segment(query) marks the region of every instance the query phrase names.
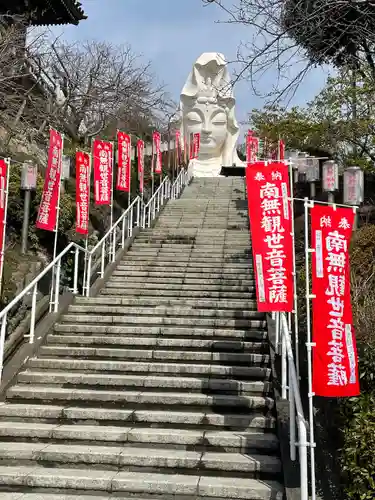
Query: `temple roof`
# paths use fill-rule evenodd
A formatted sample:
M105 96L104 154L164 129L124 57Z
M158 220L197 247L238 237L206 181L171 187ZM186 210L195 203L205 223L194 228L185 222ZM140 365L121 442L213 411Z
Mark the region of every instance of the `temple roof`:
M87 18L84 13L81 4L78 0L0 0L0 14L19 15L26 16L31 25L50 25L73 24L77 25L80 21Z

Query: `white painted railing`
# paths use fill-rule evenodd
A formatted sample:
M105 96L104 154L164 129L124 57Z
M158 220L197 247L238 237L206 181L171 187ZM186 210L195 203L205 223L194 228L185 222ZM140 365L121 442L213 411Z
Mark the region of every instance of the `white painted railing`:
M74 253L74 266L73 285L72 292L78 294L78 279L79 259L80 253L86 254L87 252L84 248L72 242L28 285L0 312L0 382L2 374L4 359L4 352L6 335L8 323L8 314L15 306L19 305L24 298L31 295L31 308L29 334L25 337L29 337L29 343L33 344L35 339L36 312L38 288L40 282L49 272L54 273L52 296L51 305L52 312L58 312L60 295L61 267L63 258L68 254Z
M93 263L96 264L95 258L100 251L100 267L99 276L103 279L106 265L106 256L113 263L116 257L116 251L119 244L121 248L124 248L126 239L132 236L134 224L139 227L141 226L141 199L138 195L129 206L107 232L103 237L86 255L84 273L84 287L83 294L89 297L91 284ZM134 222L134 212L136 212L136 219Z
M171 188L171 199L177 199L180 195L184 187L189 183L191 178L191 174L189 173L188 169L181 169L176 179Z
M297 375L287 317L285 313L275 313L274 318L276 321L276 335L281 345L282 399L289 399L290 449L290 457L292 461L296 461L297 456L296 449L299 448L300 481L301 493L300 500L309 500L308 485L308 480L309 476L308 467L307 449L309 445L307 438L308 432L308 425L304 416Z
M158 188L152 196L148 202L143 208L142 226L143 228L150 227L152 221L156 216L160 209L164 204L166 200L170 199L171 187L171 183L167 175L163 180Z
M14 307L19 306L26 297L31 296L31 304L29 334L25 335L33 345L35 339L36 317L38 290L41 280L49 273L53 275L50 303L50 312L57 313L59 309L62 267L63 259L74 253L74 260L73 281L71 290L73 294L79 294L79 259L84 255L84 272L82 286L82 295L89 297L93 273L99 268L99 276L103 279L106 263L115 262L116 252L119 247L124 248L127 239L132 236L134 227L142 228L146 219L143 215L147 213L148 228L167 199L178 197L189 180L187 171L183 168L172 185L167 176L146 206L142 208L142 201L140 197L136 198L96 245L90 250L72 242L28 285L0 312L0 383L2 376L4 361L5 343L7 331L9 313Z

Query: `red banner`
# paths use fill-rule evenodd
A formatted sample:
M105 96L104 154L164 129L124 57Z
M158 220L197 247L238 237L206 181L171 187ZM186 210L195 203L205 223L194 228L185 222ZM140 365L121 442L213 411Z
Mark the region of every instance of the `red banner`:
M312 260L313 328L313 342L317 344L313 349L313 391L317 396L332 397L347 397L356 396L360 393L358 373L358 363L350 294L350 279L349 248L354 220L354 214L353 209L316 204L311 210L311 224L313 256Z
M63 140L61 134L51 128L50 133L50 137L47 167L43 191L36 223L36 228L52 231L56 229L58 207L61 177Z
M144 185L144 141L142 140L138 140L137 143L137 149L138 169L139 189L140 193L143 193Z
M155 158L155 173L157 174L161 174L162 172L162 163L161 142L161 136L159 132L155 131L154 133L153 131L153 154Z
M90 193L90 154L83 152L77 152L76 155L76 233L87 235L89 227L89 215Z
M130 135L120 131L117 132L118 152L118 167L116 189L121 191L128 192L130 191L131 175L131 139Z
M175 149L176 153L177 163L179 166L182 162L182 158L181 143L181 134L180 130L176 130L175 135Z
M200 147L200 133L194 133L193 136L193 140L191 145L190 158L191 159L198 159Z
M96 205L111 205L112 201L112 183L113 143L100 140L94 140L93 145L93 155L94 177L94 197Z
M293 280L293 260L292 217L289 197L289 181L288 168L285 164L277 162L265 166L263 162L251 164L246 168L246 179L254 268L256 280L257 299L258 311L265 312L291 312L293 308L294 291Z
M4 235L6 227L6 219L5 221L6 215L7 206L8 176L8 172L9 166L7 160L0 159L0 255L2 255L4 251L3 245L4 241Z
M285 144L283 140L279 140L279 160L284 160L285 158Z
M253 131L249 130L247 135L246 138L246 162L247 164L256 162L257 160L259 144L259 139L253 136Z

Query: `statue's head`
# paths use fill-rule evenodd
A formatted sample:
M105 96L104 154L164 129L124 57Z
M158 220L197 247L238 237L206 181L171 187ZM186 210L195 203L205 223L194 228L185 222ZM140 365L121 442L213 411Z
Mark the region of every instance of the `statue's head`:
M235 116L234 109L235 101L233 96L227 64L223 55L218 53L204 53L197 59L181 93L180 103L181 117L181 135L187 138L194 133L200 133L200 143L199 160L203 162L213 160L219 161L223 165L240 164L235 147L239 132L239 128Z

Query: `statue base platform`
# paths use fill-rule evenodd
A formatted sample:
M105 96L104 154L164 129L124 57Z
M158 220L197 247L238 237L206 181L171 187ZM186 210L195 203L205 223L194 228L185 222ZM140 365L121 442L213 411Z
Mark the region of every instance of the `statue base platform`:
M197 160L191 160L188 167L189 173L193 176L197 178L202 177L230 177L234 176L239 177L245 177L245 166L223 166L219 164L203 164Z

